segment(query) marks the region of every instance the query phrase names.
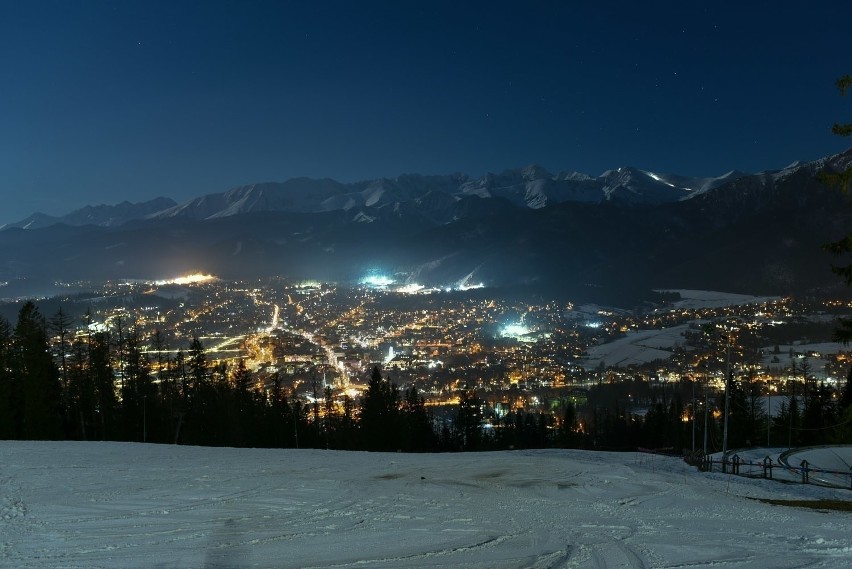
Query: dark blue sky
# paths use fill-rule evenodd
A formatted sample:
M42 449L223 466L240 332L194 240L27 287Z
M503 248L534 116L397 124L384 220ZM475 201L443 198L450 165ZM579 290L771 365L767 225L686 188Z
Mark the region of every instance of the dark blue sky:
M244 184L306 176L352 181L411 172L479 174L538 163L552 171L575 170L597 175L607 168L630 165L654 171L716 176L732 169L751 171L781 168L794 160L809 160L844 149L850 142L830 135L831 123L852 120L852 98L840 98L832 82L852 69L852 2L827 2L651 2L530 2L348 1L344 2L90 1L0 1L0 224L37 211L58 215L88 204L140 201L164 194L179 201Z

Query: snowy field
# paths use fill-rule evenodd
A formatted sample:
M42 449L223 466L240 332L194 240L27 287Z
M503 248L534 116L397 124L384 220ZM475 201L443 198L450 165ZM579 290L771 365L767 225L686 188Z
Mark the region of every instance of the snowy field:
M777 355L774 350L774 346L767 346L763 348L764 355L761 360L761 367L774 371L791 369L795 358L796 366L800 366L805 362L795 354L818 354L818 356L810 356L807 362L814 375L821 379L825 379L825 365L834 359L837 354L846 353L850 351L849 347L837 342L825 342L823 343L799 344L792 345L788 344L779 345Z
M656 292L671 293L678 293L682 299L673 303L674 307L686 309L717 308L741 305L746 304L757 304L774 301L781 297L761 297L715 291L694 290L686 289L661 289Z
M689 328L689 324L684 324L663 329L643 330L630 330L622 337L607 343L588 348L585 358L582 364L586 369L595 369L602 361L604 366L623 367L652 362L656 360L665 360L670 358L675 347L684 343L683 335Z
M699 472L675 458L630 453L618 454L560 450L416 455L300 450L220 449L116 443L0 442L0 568L237 567L326 568L356 567L371 568L454 567L474 569L571 567L608 568L835 568L852 566L852 517L848 512L822 511L769 505L754 498L796 499L825 498L852 500L852 492Z

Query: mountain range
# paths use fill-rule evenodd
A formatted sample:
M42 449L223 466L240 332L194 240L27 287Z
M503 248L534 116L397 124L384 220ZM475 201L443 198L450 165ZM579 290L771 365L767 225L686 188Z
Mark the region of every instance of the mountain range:
M500 174L490 174L474 179L462 174L431 176L412 174L348 184L326 179L295 178L282 183L259 183L235 188L223 193L205 195L181 204L164 197L135 204L125 201L117 205L88 206L58 217L37 212L22 220L0 226L0 230L9 228L38 229L61 223L74 226L90 225L116 227L136 219L162 219L176 217L198 221L258 212L318 213L334 211L353 211L360 221L368 221L367 217L357 215L365 209L414 205L440 224L452 221L453 205L469 197L502 198L516 206L537 209L563 202L594 203L615 202L625 204L660 204L687 199L747 175L736 170L716 178L695 178L650 172L628 167L609 170L596 178L577 172L551 174L541 166L532 165L525 168L505 171Z
M38 213L0 228L0 281L159 278L203 270L226 278L250 278L270 275L352 282L370 270L393 274L398 281L442 285L465 281L495 286L532 286L570 296L593 290L614 292L655 288L712 288L736 292L784 295L839 284L829 268L832 259L820 246L843 236L852 225L852 207L840 193L817 182L819 172L844 170L852 165L852 149L837 155L756 174L733 171L713 179L663 174L627 167L610 170L596 177L574 172L552 174L536 165L473 178L463 174L432 176L413 174L347 184L328 179L295 178L282 183L256 183L180 203L161 197L144 203L90 206L56 218Z

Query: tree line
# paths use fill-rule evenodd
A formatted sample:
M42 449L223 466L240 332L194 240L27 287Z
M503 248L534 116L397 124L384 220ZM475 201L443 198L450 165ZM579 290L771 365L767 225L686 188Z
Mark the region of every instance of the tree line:
M461 390L453 413L436 418L415 386L401 388L374 367L365 391L357 401L314 383L310 397L301 398L286 387L280 373L260 378L239 359L235 365L209 361L198 337L172 355L165 348L160 331L144 339L137 328L117 322L109 331L94 330L87 315L83 334L72 331L72 321L61 309L47 320L32 301L23 305L14 326L0 317L0 439L55 440L101 440L244 447L285 447L418 452L563 447L611 449L665 448L677 453L686 452L708 440L711 452L720 449L721 421L714 411L724 408L719 393L705 405L689 380L655 390L646 382L630 381L593 386L582 406L567 398L546 413L515 409L499 414L475 390ZM852 441L852 374L839 394L805 375L799 394L785 399L779 414L769 420L760 399L762 386L748 377L730 383L729 448L757 445L793 446ZM641 399L650 402L644 415L635 414L633 402Z
M590 390L587 408L589 421L586 437L593 441L594 446L616 449L642 447L669 450L678 454L697 454L719 452L723 448L725 396L723 391L706 391L706 387L697 381L685 379L651 389L648 382L626 381L614 384L601 384ZM813 377L807 365L790 371L797 378L775 384L775 395L767 390L767 385L756 378L753 370L728 380L728 449L758 446L789 447L852 443L852 369L841 387L836 390ZM630 412L631 402L642 399L649 402L641 421ZM776 411L771 414L766 409L770 406Z

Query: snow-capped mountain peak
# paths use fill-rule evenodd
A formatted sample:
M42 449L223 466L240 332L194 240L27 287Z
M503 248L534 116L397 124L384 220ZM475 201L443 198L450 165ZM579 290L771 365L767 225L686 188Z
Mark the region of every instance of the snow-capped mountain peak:
M554 175L538 164L472 178L464 174L438 175L403 174L395 178L381 178L353 183L342 183L329 179L294 178L283 182L265 182L236 187L222 193L210 193L180 204L165 198L139 204L122 203L115 206L88 206L62 217L55 217L38 214L0 228L38 228L53 224L115 226L137 219L185 218L195 220L225 218L246 213L265 212L315 213L339 211L359 211L370 217L369 210L395 204L399 217L412 213L442 223L458 218L458 213L449 213L455 203L472 197L505 200L517 207L540 209L564 202L596 203L613 202L633 205L670 203L693 198L717 190L748 176L761 176L763 180L785 178L804 168L816 169L835 162L838 168L851 161L852 152L848 152L809 163L794 162L781 170L752 175L733 170L716 177L695 177L662 173L626 166L608 170L596 177L578 172L564 172Z

